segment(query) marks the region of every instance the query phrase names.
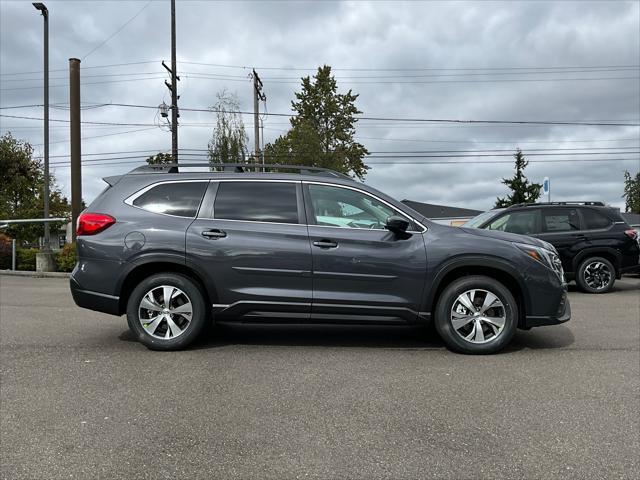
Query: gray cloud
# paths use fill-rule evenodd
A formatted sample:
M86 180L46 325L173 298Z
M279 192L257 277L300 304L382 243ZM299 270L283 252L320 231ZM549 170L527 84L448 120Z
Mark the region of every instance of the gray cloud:
M313 68L326 63L337 68L486 68L546 66L632 65L640 64L640 10L638 2L202 2L178 1L178 52L180 61L247 66ZM634 80L513 82L469 82L483 77L455 77L466 82L446 83L451 77L424 77L425 83L371 84L369 79L351 77L398 76L398 72L335 71L341 89L359 93L358 106L367 116L480 119L572 120L583 121L623 119L637 123L640 116L640 81ZM433 125L361 121L356 134L371 151L514 149L597 147L640 146L640 128L606 127L481 125ZM124 76L94 76L147 72L159 77L165 72L157 61L169 58L169 4L155 1L115 37L83 61L82 102L110 102L155 105L170 100L162 79L114 83L95 83L133 78ZM479 163L483 157L455 158L456 164L376 165L373 158L366 182L397 197L483 209L491 207L496 197L507 194L499 179L512 175L511 163ZM48 1L51 18L51 102L68 105L67 58L82 56L99 44L144 6L145 2ZM42 21L28 1L0 1L0 106L42 103L40 73L15 76L6 73L41 71ZM623 170L640 170L640 161L600 163L544 163L535 161L566 157L533 157L527 173L532 181L551 176L554 199L600 199L620 207ZM246 76L250 70L181 64L181 106L206 107L214 103L215 93L223 87L238 93L244 111L253 108L249 79L200 79L194 73ZM169 150L171 136L157 127L140 132L85 139L83 153L140 150ZM287 112L299 82L284 83L278 78L295 78L313 72L261 69L270 112ZM180 141L182 148L206 148L212 127L186 124L213 122L212 114L182 111ZM85 121L132 123L154 123L155 110L104 107L82 112ZM0 117L0 134L8 131L37 145L42 143L41 123ZM83 181L88 201L102 189L101 177L130 169L133 165L86 166ZM68 125L52 122L51 155L68 155ZM639 76L635 71L536 75L543 79ZM267 117L265 124L266 142L287 130L286 118ZM84 138L143 128L84 125ZM1 111L5 114L41 117L41 108ZM68 168L55 167L55 174L66 192L69 188ZM103 65L154 60L154 63L106 68L91 68ZM51 118L68 119L68 110L52 109ZM414 71L403 75L432 75L452 72ZM495 76L487 79L535 78L531 75ZM245 117L248 134L252 138L252 118Z

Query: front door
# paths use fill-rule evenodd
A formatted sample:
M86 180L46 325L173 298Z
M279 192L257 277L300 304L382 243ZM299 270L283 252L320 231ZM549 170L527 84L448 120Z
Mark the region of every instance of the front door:
M244 318L259 321L273 318L309 320L312 299L311 256L300 183L283 181L212 181L198 217L188 228L186 240L187 263L197 269L204 269L216 293L213 308L220 318Z
M422 233L415 231L400 237L385 229L386 219L392 215L406 216L385 202L355 188L309 182L303 184L313 259L313 298L312 317L313 321L358 322L410 322L416 320L423 293L426 274L426 251Z

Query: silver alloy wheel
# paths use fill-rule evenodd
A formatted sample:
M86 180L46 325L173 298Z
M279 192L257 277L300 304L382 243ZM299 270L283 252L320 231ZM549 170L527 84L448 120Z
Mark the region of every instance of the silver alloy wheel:
M474 289L466 291L458 296L452 306L450 320L455 332L465 340L471 343L480 344L489 342L497 338L504 329L506 321L506 310L503 304L497 296L491 292L481 289Z
M191 322L193 311L192 304L188 296L182 291L174 286L162 285L152 289L145 294L140 302L139 309L139 320L146 333L153 337L166 340L175 338L186 331Z
M591 288L595 290L601 290L607 287L611 281L612 277L612 273L609 268L605 263L598 261L593 261L586 266L583 271L584 282Z

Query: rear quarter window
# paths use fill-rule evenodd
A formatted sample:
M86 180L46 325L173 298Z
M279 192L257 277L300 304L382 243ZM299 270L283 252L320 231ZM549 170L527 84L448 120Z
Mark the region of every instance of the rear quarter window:
M167 183L156 185L140 195L133 200L132 205L151 212L184 217L195 217L206 188L208 182L177 182L175 183Z
M584 229L588 230L592 230L608 228L613 222L608 218L595 210L586 208L582 209L582 213L584 225Z

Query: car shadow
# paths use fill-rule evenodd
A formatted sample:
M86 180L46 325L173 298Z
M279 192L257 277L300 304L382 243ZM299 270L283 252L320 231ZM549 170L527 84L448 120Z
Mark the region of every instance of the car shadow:
M318 325L287 325L225 324L212 326L204 332L199 339L190 346L188 350L212 349L229 346L264 346L371 348L421 350L446 350L444 343L432 325L424 326ZM514 352L529 348L534 349L556 349L571 345L575 341L572 332L564 325L550 327L541 327L528 331L518 330L512 342L502 353ZM119 337L120 341L137 342L137 338L127 329Z

